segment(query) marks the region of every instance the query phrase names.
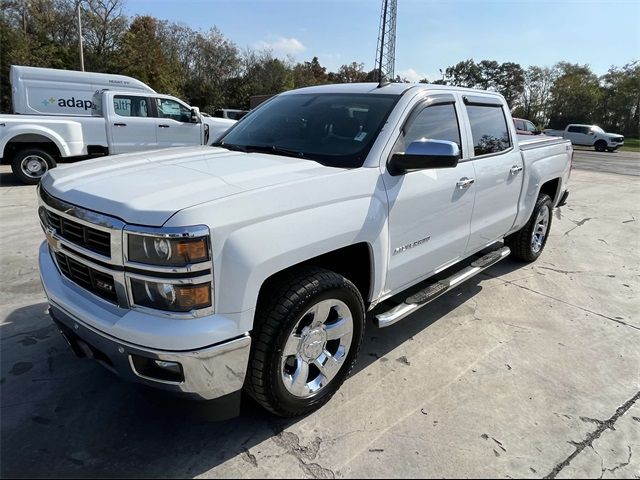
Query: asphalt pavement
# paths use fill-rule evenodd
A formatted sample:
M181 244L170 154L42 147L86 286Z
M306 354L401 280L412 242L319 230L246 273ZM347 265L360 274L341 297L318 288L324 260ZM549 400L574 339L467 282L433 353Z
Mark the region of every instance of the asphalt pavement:
M600 172L628 175L640 176L640 153L636 152L621 151L609 152L597 152L592 149L584 149L580 147L575 147L574 166L575 169Z

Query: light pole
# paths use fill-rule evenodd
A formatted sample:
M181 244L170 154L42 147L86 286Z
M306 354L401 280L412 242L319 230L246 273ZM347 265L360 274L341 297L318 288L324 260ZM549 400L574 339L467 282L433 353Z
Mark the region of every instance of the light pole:
M80 59L80 63L81 71L84 71L84 67L83 44L82 35L81 12L81 0L77 1L77 11L78 31L79 51Z

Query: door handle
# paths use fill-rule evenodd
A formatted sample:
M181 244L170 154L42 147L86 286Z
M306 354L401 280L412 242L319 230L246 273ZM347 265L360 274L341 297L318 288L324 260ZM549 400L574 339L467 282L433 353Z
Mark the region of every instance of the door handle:
M511 175L515 175L522 171L523 169L523 167L518 165L515 165L511 167L510 171Z
M114 123L114 126L119 127L123 127L128 125L125 123Z
M170 125L165 124L161 124L157 126L160 128L170 128Z
M462 177L456 184L459 189L466 189L470 187L475 181L476 180L472 178Z

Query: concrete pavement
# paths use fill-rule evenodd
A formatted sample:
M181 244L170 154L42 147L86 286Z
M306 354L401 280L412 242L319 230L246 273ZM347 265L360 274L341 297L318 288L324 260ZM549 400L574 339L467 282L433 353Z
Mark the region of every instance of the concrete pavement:
M507 260L392 327L380 331L369 322L360 359L352 376L327 406L304 419L280 420L249 404L240 418L217 424L194 418L190 404L156 405L147 394L130 387L93 362L74 358L45 314L46 302L38 280L36 250L43 236L37 223L34 187L12 186L2 166L0 251L2 268L0 287L1 390L0 473L3 477L99 476L231 478L280 477L563 477L603 476L632 478L640 476L640 275L639 257L640 184L634 176L584 171L575 163L568 206L556 210L547 248L539 261L527 266Z

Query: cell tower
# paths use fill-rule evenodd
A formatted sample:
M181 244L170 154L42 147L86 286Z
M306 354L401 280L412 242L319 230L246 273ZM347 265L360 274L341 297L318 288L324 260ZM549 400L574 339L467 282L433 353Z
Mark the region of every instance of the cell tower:
M377 45L377 49L375 67L378 73L378 81L382 81L385 77L388 81L393 81L395 77L394 71L395 67L395 50L396 28L397 6L397 0L382 0L381 18Z

